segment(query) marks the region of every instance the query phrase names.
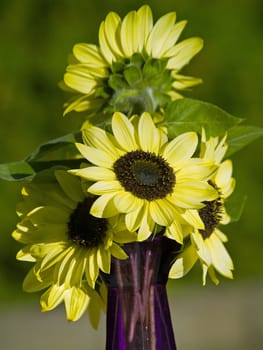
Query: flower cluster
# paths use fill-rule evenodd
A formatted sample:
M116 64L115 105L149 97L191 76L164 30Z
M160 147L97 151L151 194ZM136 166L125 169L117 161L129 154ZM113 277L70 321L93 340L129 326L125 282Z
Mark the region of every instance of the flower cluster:
M186 21L176 22L176 13L172 12L162 16L154 25L150 6L144 5L137 11L129 12L122 20L115 12L110 12L100 26L99 33L99 46L84 43L76 44L73 49L73 54L64 76L64 87L76 93L71 101L66 104L65 114L73 110L78 111L86 111L90 114L100 111L118 111L130 114L139 113L146 111L153 113L157 111L168 102L183 97L178 91L188 89L201 83L201 79L186 76L179 74L182 68L202 49L203 41L199 38L188 38L177 44L180 35L186 25Z
M217 273L232 279L233 263L224 245L228 238L218 227L231 222L224 203L234 190L235 182L232 176L232 162L224 158L228 149L226 128L213 125L212 108L199 103L202 118L200 119L193 101L188 108L178 92L200 83L200 79L179 75L180 71L202 47L202 40L198 38L187 39L177 43L186 21L176 22L175 12L164 15L154 24L149 6L142 6L139 10L128 13L122 21L116 13L111 12L101 24L99 31L99 46L88 44L78 44L74 46L72 58L64 77L64 86L79 94L67 103L65 113L72 111L86 111L88 120L82 126L82 141L76 143L74 161L78 161L78 167L58 165L40 172L24 186L22 191L23 199L17 210L20 220L13 234L15 239L26 246L18 252L17 259L33 262L34 266L24 280L24 290L31 292L45 290L41 298L42 311L49 311L64 301L68 320L76 321L87 309L93 326L97 325L100 310L105 308L107 290L104 281L104 276L110 273L112 259L128 259L125 249L125 243L146 241L162 234L177 243L181 248L170 265L169 278L182 278L199 260L203 273L203 285L208 273L214 283L218 283ZM237 122L233 118L224 123L232 126ZM203 116L209 111L209 122ZM196 119L192 119L192 113L196 114ZM107 118L106 124L100 122Z

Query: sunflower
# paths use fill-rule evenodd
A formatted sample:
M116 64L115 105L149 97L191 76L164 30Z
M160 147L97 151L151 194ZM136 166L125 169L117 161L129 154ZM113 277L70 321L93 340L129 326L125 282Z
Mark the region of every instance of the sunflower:
M123 220L119 215L118 218L100 219L93 216L88 212L96 199L84 192L80 180L63 169L51 171L45 171L37 175L31 183L25 185L22 190L24 200L19 204L17 209L20 221L12 235L15 239L26 246L17 253L17 259L36 263L27 276L24 283L25 289L30 291L39 290L49 287L41 298L41 304L44 311L52 309L64 299L68 318L74 320L79 318L91 300L100 298L101 279L99 272L110 273L111 255L119 259L124 259L128 257L117 242L125 243L136 239L136 235L127 231Z
M224 204L225 199L231 195L235 186L235 181L232 175L232 161L226 160L220 163L227 149L226 140L226 135L220 142L218 138L212 137L207 141L203 131L202 138L201 156L208 159L214 158L214 162L218 165L218 169L208 182L218 191L218 197L214 200L204 202L205 206L197 211L195 210L189 211L185 214L186 218L190 214L200 218L203 223L203 227L198 228L193 227L190 234L190 239L191 243L187 243L185 249L178 255L177 259L171 268L169 278L178 278L184 276L194 265L200 259L203 271L203 284L206 284L206 275L209 274L213 282L219 284L215 271L228 278L233 278L232 269L233 271L233 262L224 245L227 240L227 236L217 227L220 225L225 225L230 222L230 218L226 211Z
M183 21L176 23L176 13L172 12L162 16L154 25L150 6L144 5L137 11L131 11L122 20L116 12L110 12L102 22L99 29L99 46L85 43L79 43L74 46L70 64L67 66L62 85L67 89L77 94L66 105L65 114L73 110L78 111L87 111L91 113L100 109L106 111L120 111L129 115L141 113L145 111L153 113L169 101L183 97L178 91L184 90L201 83L201 79L186 76L179 74L181 70L202 48L203 42L200 38L194 37L178 42L179 37L187 22Z
M166 227L170 225L173 221L188 209L200 208L204 206L202 202L216 199L218 195L217 190L207 182L215 168L212 162L197 158L192 158L198 143L198 138L196 132L188 132L180 135L169 142L166 134L163 129L156 127L149 113L145 112L139 117L134 116L130 119L120 112L115 112L112 118L112 133L91 125L83 130L83 140L85 144L77 144L78 149L86 160L95 165L69 171L74 174L95 182L87 189L90 193L99 196L92 205L90 212L96 217L107 218L121 213L125 215L125 225L130 232L138 230L138 240L146 240L154 229L155 224Z

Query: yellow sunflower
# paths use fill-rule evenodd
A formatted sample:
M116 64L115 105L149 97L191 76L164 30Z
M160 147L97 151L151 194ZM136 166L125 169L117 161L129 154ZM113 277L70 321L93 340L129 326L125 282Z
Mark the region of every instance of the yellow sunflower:
M100 109L123 112L129 115L146 111L153 113L169 101L183 97L178 91L184 90L201 83L201 79L181 75L180 72L201 49L204 41L196 37L186 39L178 43L179 37L187 22L183 21L176 23L176 13L172 12L162 16L154 25L150 6L144 5L137 11L131 11L122 20L116 12L110 12L100 26L99 31L99 46L83 43L76 44L73 49L73 55L64 75L64 87L77 94L66 105L65 114L73 110L78 111L96 111Z
M207 141L203 131L202 140L203 144L201 148L201 153L203 157L209 159L214 158L214 162L219 166L216 172L208 182L218 191L218 198L212 201L204 201L205 206L197 211L193 210L185 213L185 216L194 216L198 222L198 215L204 227L193 227L190 234L191 241L177 258L170 271L169 278L179 278L185 275L199 259L203 270L203 284L207 283L206 282L207 271L214 283L218 284L218 280L215 273L215 270L227 278L233 278L232 269L233 271L233 263L223 243L227 242L227 238L225 234L219 230L218 226L230 223L230 218L226 211L224 204L225 199L231 195L235 186L235 181L232 175L232 163L229 159L220 163L227 149L226 141L226 136L220 140L212 137Z
M136 239L136 235L128 232L121 216L104 219L99 219L91 215L89 211L95 199L83 191L81 181L63 169L39 173L32 182L24 186L22 192L24 199L18 206L17 210L20 217L20 221L12 235L16 240L26 245L17 253L17 259L36 263L27 276L24 285L26 290L50 288L44 293L41 299L41 304L44 311L52 309L64 299L68 318L74 320L79 318L91 299L98 298L98 288L101 284L100 272L109 273L111 264L111 255L121 260L128 257L117 242L125 243ZM79 294L79 300L75 299Z
M139 117L134 117L130 120L123 113L115 112L112 118L112 134L100 128L91 125L83 130L83 139L85 144L77 144L78 149L86 160L95 165L69 171L74 174L96 182L87 189L90 193L99 196L92 205L90 212L94 216L107 218L122 212L125 216L126 227L130 231L138 230L138 240L147 239L153 230L155 224L162 226L168 226L187 209L201 208L204 201L216 199L218 195L217 190L207 182L216 167L209 161L192 157L198 144L198 138L196 132L188 132L180 135L168 143L167 136L162 129L156 127L149 113L145 112Z

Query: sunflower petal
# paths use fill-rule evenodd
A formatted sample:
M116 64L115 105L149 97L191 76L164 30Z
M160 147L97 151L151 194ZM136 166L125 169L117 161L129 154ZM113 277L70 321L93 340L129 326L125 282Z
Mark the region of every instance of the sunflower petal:
M146 45L146 50L148 54L155 58L160 58L164 55L163 54L167 49L165 45L163 44L165 43L173 26L176 19L176 14L174 11L163 16L157 21L149 35Z
M72 288L66 291L64 297L65 307L67 318L70 321L75 321L79 320L86 310L90 299L88 295L80 288L72 287Z
M168 143L164 149L163 153L163 157L171 164L175 164L179 162L182 162L188 159L192 156L196 149L198 142L198 138L196 133L194 132L187 132L176 137L175 139Z
M112 118L112 125L113 133L120 146L121 147L126 151L132 151L137 149L138 147L135 140L135 133L134 128L132 124L125 115L119 112L115 112Z
M103 57L101 55L99 51L99 48L95 45L83 43L80 43L73 46L73 53L76 58L82 63L89 64L90 66L99 67L103 67L103 68L107 66L107 64Z
M196 262L198 258L198 257L194 248L191 244L190 246L184 249L183 253L180 253L171 267L169 273L169 278L176 279L180 278L186 275L192 268Z
M143 151L148 152L159 153L160 142L161 142L160 138L160 134L153 121L149 113L145 112L141 115L139 122L138 128L139 140L141 148Z
M83 144L79 143L76 144L76 145L78 149L83 156L85 158L95 165L100 166L107 168L111 168L116 159L109 153L99 149L91 147L89 147ZM77 170L71 171L72 170L68 171L77 175Z
M153 21L151 8L147 5L143 5L145 6L141 6L139 10L137 11L137 15L136 24L134 28L135 34L134 34L138 41L138 45L137 49L139 53L142 51L146 43L148 36L152 29L153 25Z
M40 301L41 307L43 312L49 311L53 309L57 306L63 301L65 289L64 286L59 286L55 284L54 284L43 294L42 295Z
M130 11L124 18L121 25L120 34L121 43L124 55L124 57L130 57L134 54L133 53L137 52L138 46L138 36L135 35L136 31L137 30L134 30L136 26L136 21L137 15L136 11Z
M104 194L95 200L90 210L90 214L96 217L103 217L105 218L113 216L117 214L118 214L118 210L115 208L114 204L113 199L116 194L115 191L114 193L110 193Z
M166 52L166 56L172 57L168 60L167 67L167 69L171 69L177 71L181 70L184 66L188 64L193 57L202 49L203 45L203 40L200 38L196 38L192 38L186 39L176 45Z
M128 256L125 252L120 246L113 242L112 246L110 247L110 251L111 253L115 258L123 260L128 258Z

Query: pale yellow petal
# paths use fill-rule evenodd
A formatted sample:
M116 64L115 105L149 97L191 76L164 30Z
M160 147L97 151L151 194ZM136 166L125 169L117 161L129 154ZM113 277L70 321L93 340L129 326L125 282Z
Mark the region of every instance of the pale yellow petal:
M217 277L214 269L213 266L211 266L208 268L208 272L209 276L215 285L218 285L219 283L219 281Z
M188 209L190 210L186 210L183 214L181 214L182 216L185 220L187 222L192 226L197 229L204 229L205 227L203 222L197 210L196 210Z
M116 179L116 175L115 174L112 170L105 168L95 167L92 166L90 167L80 169L77 171L77 175L84 178L95 181L112 181Z
M104 249L104 247L101 247L101 248L97 250L97 262L99 267L103 272L108 273L110 272L110 267L111 255L109 251Z
M168 198L171 202L180 207L188 209L197 209L203 207L202 202L206 200L209 201L216 199L218 196L218 192L211 186L206 183L202 182L195 181L189 182L191 181L180 184L176 184L174 188L174 192L171 197Z
M99 48L95 45L84 43L79 43L73 46L73 53L76 58L82 63L85 63L91 66L98 67L106 67L107 63L103 57L100 53Z
M103 217L105 218L113 216L117 214L118 212L115 207L113 202L113 198L117 194L113 192L114 193L108 193L101 196L96 199L92 206L90 210L91 215L95 216L96 217Z
M228 238L223 232L216 228L214 231L214 234L217 235L218 238L223 242L227 242L228 240Z
M146 45L146 50L148 54L155 58L161 58L165 50L163 50L163 45L169 36L170 31L173 26L176 19L176 12L172 12L165 15L160 18L159 19L154 26L148 38Z
M126 213L136 210L141 204L141 200L129 192L121 192L117 195L116 195L114 199L114 203L117 209L121 212Z
M136 24L134 30L135 34L133 34L137 37L138 43L138 52L142 51L146 43L149 34L152 29L153 25L153 21L151 8L147 5L143 5L137 12Z
M86 310L90 299L88 295L80 288L78 288L74 287L66 291L64 297L65 307L67 318L70 321L75 321L79 320Z
M146 152L152 152L157 154L159 153L160 143L161 143L159 130L156 127L149 113L145 112L141 115L138 126L138 132L140 145L142 150Z
M101 128L89 125L82 129L83 142L88 146L96 148L101 150L107 153L111 154L112 157L117 157L120 153L118 149L111 139L110 140L111 135Z
M234 268L232 260L226 249L221 241L216 235L212 234L207 240L206 244L210 250L212 259L212 263L215 268L219 273L228 278L233 278L232 270Z
M18 251L18 253L16 255L16 259L22 261L34 262L37 260L31 255L30 250L30 246L27 246Z
M116 57L114 53L112 51L107 40L107 36L105 28L105 22L103 21L100 26L99 31L99 45L103 56L109 65L111 65L113 61L116 61ZM108 17L110 15L109 13Z
M111 168L115 161L116 160L113 155L102 150L91 147L89 147L83 144L79 143L76 144L76 145L79 151L83 156L85 158L95 165L101 166L107 168ZM78 171L75 171L76 175ZM72 172L73 174L73 171L68 171Z
M70 286L80 286L82 282L83 275L87 264L87 249L83 248L84 249L79 249L79 253L77 256L76 253L73 257L73 258L75 261L74 267L71 274L70 280L69 282Z
M73 248L70 245L67 249L64 244L39 244L37 247L43 251L38 254L40 255L44 255L44 253L46 254L41 262L40 271L40 272L45 269L47 269L59 262L68 254L72 253Z
M138 231L138 238L137 236L138 241L143 241L149 238L152 233L154 227L154 223L149 214L149 213L146 212L143 217L141 221L141 224Z
M168 226L165 231L165 236L178 242L178 243L183 244L183 237L182 228L180 223L178 220L174 220L171 225Z
M166 54L166 53L178 40L181 34L187 23L187 21L183 20L185 21L181 21L175 24L170 28L170 32L168 33L166 38L163 42L162 49L162 57L167 57Z
M185 248L183 252L179 254L175 261L171 267L169 273L169 278L176 279L180 278L186 275L192 268L196 262L198 258L196 251L192 245L191 245L186 248Z
M53 309L57 306L63 301L64 293L65 289L64 286L52 285L41 297L40 301L41 307L43 312L52 310Z
M79 249L75 248L77 249L73 249L66 255L63 258L55 267L54 274L54 278L56 282L60 285L64 285L68 287L70 286L70 282L75 265L79 254Z
M145 205L147 205L143 203L143 199L142 201L141 199L140 206L133 211L125 215L125 222L126 226L129 231L136 231L139 227L140 226L144 216L145 212Z
M200 259L204 261L206 265L210 266L212 261L211 253L209 248L207 245L207 239L204 240L201 234L197 231L198 232L193 232L191 236L195 244L197 249L197 253Z
M200 162L195 164L191 162L187 162L184 166L180 167L180 169L176 170L177 183L181 183L186 181L193 180L208 181L214 173L216 169L216 166L215 166L211 163Z
M64 83L73 89L81 93L87 94L91 94L92 93L94 88L98 85L96 81L93 77L89 76L82 76L73 72L71 73L65 73L64 76Z
M134 34L136 34L135 26L136 28L136 20L137 16L136 11L130 11L124 18L121 25L120 34L121 43L123 51L125 57L130 57L134 54L133 53L137 52L138 46L138 37ZM141 36L143 36L143 33L141 33Z
M109 249L111 253L115 258L123 260L128 258L128 256L125 252L120 246L113 242L112 246Z
M175 70L172 74L172 76L175 80L172 84L173 88L177 90L183 90L188 89L197 85L201 84L203 81L202 79L189 76L185 76L177 74L174 74Z
M217 171L215 178L215 182L216 184L220 189L224 198L226 198L231 195L234 189L235 183L235 179L231 178L232 174L232 164L231 160L226 160L222 163L221 163Z
M123 189L119 182L120 181L115 181L111 180L113 181L98 181L96 182L88 188L88 191L93 194L100 195L106 194L109 193L116 193L120 191L123 191Z
M85 267L85 274L88 284L92 287L90 288L95 288L95 283L98 277L99 273L99 269L97 261L97 255L96 248L90 248L88 254L87 259L87 263Z
M132 151L137 149L138 147L135 140L135 133L133 125L125 115L119 112L115 112L112 118L112 125L113 133L121 148L122 148L126 151Z
M203 40L199 38L190 38L184 40L178 44L176 45L166 52L166 56L172 57L168 60L167 67L169 69L171 69L177 71L181 70L184 66L188 64L193 57L202 49L203 45Z
M150 202L149 205L150 214L153 220L158 224L162 226L168 226L172 223L174 219L175 211L174 206L168 201L164 199L158 199L160 200L155 200Z
M163 157L167 160L169 164L174 164L185 161L191 157L195 151L198 143L198 138L196 133L194 132L188 132L180 135L170 142L167 145L164 149L163 153Z
M106 42L109 49L116 58L119 56L122 57L123 53L121 49L121 44L119 38L119 33L121 22L121 20L118 14L114 12L110 12L106 17L105 22L105 28L104 30Z

